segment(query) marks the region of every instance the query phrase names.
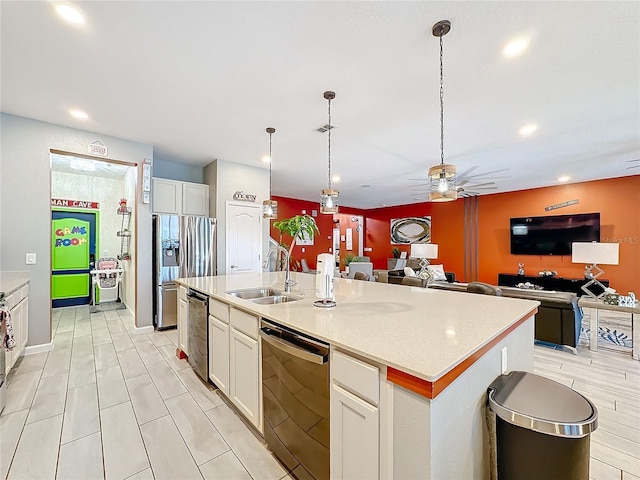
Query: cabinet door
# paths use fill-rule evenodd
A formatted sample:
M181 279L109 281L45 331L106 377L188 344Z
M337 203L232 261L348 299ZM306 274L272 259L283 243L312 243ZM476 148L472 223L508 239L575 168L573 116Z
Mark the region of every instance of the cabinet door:
M205 184L185 183L182 184L182 213L185 215L190 215L209 216L209 186Z
M209 317L209 373L210 379L225 395L229 396L229 359L229 325L211 315Z
M17 354L19 355L23 352L28 342L28 297L25 297L20 304L20 341L17 347L19 353Z
M157 213L178 214L182 213L182 182L157 178L153 178L153 212Z
M186 299L179 298L178 303L178 325L179 343L179 347L188 357L188 303Z
M379 412L377 408L334 384L331 393L331 403L330 420L331 478L358 478L375 479L379 478Z
M230 392L231 400L244 415L249 420L259 429L261 428L259 405L260 380L259 371L259 342L231 327L230 356Z

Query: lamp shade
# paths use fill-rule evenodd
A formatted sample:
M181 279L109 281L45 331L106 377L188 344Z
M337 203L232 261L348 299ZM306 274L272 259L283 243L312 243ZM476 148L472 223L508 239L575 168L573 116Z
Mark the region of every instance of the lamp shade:
M599 264L608 265L619 265L619 244L617 243L580 242L574 242L572 245L572 262L575 263Z
M438 257L438 244L424 243L426 244L411 244L411 252L410 256L413 258L421 258L434 259Z

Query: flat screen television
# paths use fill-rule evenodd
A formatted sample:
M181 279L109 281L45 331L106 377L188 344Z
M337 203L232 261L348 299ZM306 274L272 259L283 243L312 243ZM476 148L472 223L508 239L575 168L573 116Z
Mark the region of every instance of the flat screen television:
M510 218L510 234L511 254L530 255L571 255L573 242L583 242L600 241L600 213L587 213L582 214L531 217Z

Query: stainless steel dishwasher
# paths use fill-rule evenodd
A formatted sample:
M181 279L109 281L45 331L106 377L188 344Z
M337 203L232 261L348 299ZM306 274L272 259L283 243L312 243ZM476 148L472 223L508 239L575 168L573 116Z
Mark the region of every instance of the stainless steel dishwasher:
M265 439L270 449L297 478L330 479L329 434L329 345L325 343L269 321L262 319L260 333L262 345L262 377L263 387L264 433Z
M188 360L195 372L206 382L208 382L208 304L209 297L197 291L189 289L188 294L189 311L188 324Z

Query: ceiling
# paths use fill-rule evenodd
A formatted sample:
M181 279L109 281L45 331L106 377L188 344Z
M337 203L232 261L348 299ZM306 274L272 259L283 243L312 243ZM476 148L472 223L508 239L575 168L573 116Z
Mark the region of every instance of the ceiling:
M333 89L331 150L332 172L342 178L333 186L341 191L340 205L363 208L420 202L425 200L423 183L428 167L440 162L439 45L430 28L437 20L450 19L453 28L444 38L444 162L456 164L468 190L491 193L555 185L562 174L573 182L640 174L640 2L322 2L220 2L83 2L75 4L85 14L85 24L76 27L59 18L54 9L56 2L1 1L1 108L4 112L154 145L155 158L204 166L215 159L268 168L261 158L268 153L269 137L264 128L273 126L273 194L316 201L327 184L327 134L315 131L327 122L327 103L322 92ZM528 49L518 57L506 59L501 50L508 41L523 35L531 40ZM82 121L68 115L71 108L86 110L90 119ZM532 122L539 127L532 135L521 136L518 129ZM471 185L487 183L491 190L469 189Z

